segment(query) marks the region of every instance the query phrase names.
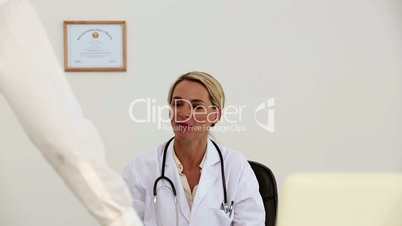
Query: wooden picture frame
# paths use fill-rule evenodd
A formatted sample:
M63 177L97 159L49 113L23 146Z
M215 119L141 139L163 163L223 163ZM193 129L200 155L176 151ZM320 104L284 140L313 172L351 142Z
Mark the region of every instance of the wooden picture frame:
M122 20L67 20L63 22L64 32L64 67L66 72L127 72L127 33L126 22Z

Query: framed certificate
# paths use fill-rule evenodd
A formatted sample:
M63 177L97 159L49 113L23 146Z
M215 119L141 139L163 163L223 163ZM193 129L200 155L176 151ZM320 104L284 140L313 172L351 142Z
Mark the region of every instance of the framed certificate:
M124 21L80 21L64 21L64 66L66 72L123 72L127 71L127 53L126 22Z

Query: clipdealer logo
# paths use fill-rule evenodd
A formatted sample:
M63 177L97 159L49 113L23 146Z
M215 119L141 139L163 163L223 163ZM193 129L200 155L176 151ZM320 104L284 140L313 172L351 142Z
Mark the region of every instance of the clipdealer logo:
M275 98L269 98L258 104L256 107L244 105L229 105L225 107L222 113L219 124L212 129L215 131L219 131L226 132L224 131L241 132L247 130L244 121L244 114L253 114L254 119L257 126L270 133L275 133ZM159 129L171 130L170 124L171 120L178 118L173 113L171 106L167 104L158 104L157 99L148 97L146 98L137 98L132 101L129 106L128 113L131 120L135 123L148 123L155 124L158 130ZM189 101L188 103L191 107L192 117L200 112L195 112ZM210 107L209 105L205 110Z
M275 131L275 99L273 98L269 98L268 100L258 105L255 111L254 117L257 124L258 125L262 128L269 132L274 133ZM260 116L260 113L263 113L263 116Z

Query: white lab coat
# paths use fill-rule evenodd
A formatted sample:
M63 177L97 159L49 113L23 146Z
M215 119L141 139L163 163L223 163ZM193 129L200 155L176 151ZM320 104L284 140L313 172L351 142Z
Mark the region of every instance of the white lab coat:
M106 162L103 142L95 126L84 115L79 104L66 80L48 39L45 31L34 9L28 0L0 0L0 95L4 96L30 139L38 148L46 159L53 167L71 190L102 226L141 226L142 224L132 208L130 193L120 175L112 170Z
M223 192L220 165L220 161L218 153L209 139L207 146L206 158L201 172L201 176L197 190L191 209L189 207L173 156L173 141L169 144L166 162L165 174L174 184L177 191L178 211L179 225L204 226L261 226L265 225L265 212L262 200L259 192L259 188L257 180L248 162L239 152L233 151L221 145L220 146L223 155L227 189L228 201L234 201L234 209L231 217L224 213L220 208L223 198ZM123 172L123 177L128 185L133 197L133 206L143 221L145 226L157 226L175 226L175 206L172 200L173 194L169 189L167 181L160 182L158 188L158 219L156 216L156 210L153 201L153 187L155 179L161 175L162 155L165 144L162 144L154 151L141 154L129 163Z

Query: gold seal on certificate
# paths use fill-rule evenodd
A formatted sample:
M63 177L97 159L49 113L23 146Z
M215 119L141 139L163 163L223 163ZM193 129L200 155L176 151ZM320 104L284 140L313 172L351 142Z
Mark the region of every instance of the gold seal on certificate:
M126 25L125 21L64 21L64 61L65 71L70 72L89 72L122 71L127 71L126 34Z

